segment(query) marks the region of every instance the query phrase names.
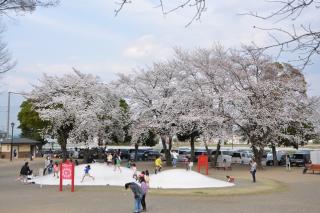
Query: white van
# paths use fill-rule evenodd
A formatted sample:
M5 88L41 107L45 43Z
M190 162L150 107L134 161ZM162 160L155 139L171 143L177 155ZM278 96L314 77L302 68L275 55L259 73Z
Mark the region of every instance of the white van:
M226 150L220 150L219 153L217 160L217 167L225 167L227 168L231 167L232 159L231 155L228 154L231 154L230 151ZM216 153L215 149L211 154L213 158Z
M219 155L217 159L217 167L221 167L230 168L231 166L232 161L232 157L228 155Z
M246 151L244 152L237 151L239 152L233 152L232 157L232 163L245 164L249 164L250 160L252 159L253 155L252 153Z

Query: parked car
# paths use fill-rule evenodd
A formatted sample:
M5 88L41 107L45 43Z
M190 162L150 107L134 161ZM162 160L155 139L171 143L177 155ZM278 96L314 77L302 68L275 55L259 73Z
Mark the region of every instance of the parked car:
M42 150L41 152L41 156L45 158L49 156L50 157L52 157L53 153L54 152L50 149L51 150Z
M130 160L144 161L147 160L148 156L147 150L148 151L150 150L144 149L138 149L137 152L137 157L135 157L136 151L135 153L135 149L131 149L130 152Z
M208 155L207 151L205 150L207 149L196 149L195 152L195 160L198 161L198 157L202 155ZM213 150L209 150L210 154L212 151Z
M155 160L159 155L160 157L160 152L155 150L149 150L145 151L144 155L146 156L145 160Z
M232 163L239 163L240 165L241 161L241 152L233 152L232 157Z
M178 162L184 162L188 161L188 158L189 160L191 156L191 152L190 149L179 149L178 152L179 156L178 157Z
M290 157L290 162L291 166L304 166L310 159L310 151L300 151L302 152L298 152L292 155L291 159Z
M130 154L129 149L120 149L120 157L121 159L125 159L129 160L130 158Z
M253 155L252 153L246 151L242 152L238 151L239 152L233 152L232 157L232 163L247 164L249 164L250 160L252 159Z
M227 155L232 156L233 152L234 151L228 150L220 150L219 153L219 155ZM211 154L214 156L216 154L216 150L213 150Z
M229 155L219 155L217 159L217 167L223 167L230 168L231 166L232 161L232 157Z
M287 153L283 151L277 151L276 154L278 162L279 167L280 166L285 165L286 161L286 157ZM273 161L273 155L270 151L267 155L266 160L266 165L269 166L273 166L274 162Z

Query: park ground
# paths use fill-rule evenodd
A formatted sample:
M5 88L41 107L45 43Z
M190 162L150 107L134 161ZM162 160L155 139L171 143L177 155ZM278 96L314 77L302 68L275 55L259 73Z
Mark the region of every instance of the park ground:
M226 175L230 175L236 177L236 186L231 188L216 189L218 188L195 190L166 190L152 189L147 196L147 204L148 212L157 213L195 213L199 212L248 213L275 213L279 212L284 213L320 212L320 174L302 174L302 168L293 167L291 171L286 171L284 167L267 167L263 170L258 170L257 175L257 183L252 183L248 167L239 165L228 171L212 169L209 170L209 176L224 180ZM30 184L25 185L15 181L22 165L25 161L19 160L12 162L5 160L0 160L0 212L6 213L17 212L34 213L43 212L47 213L56 212L81 213L110 212L123 213L132 212L133 206L133 197L131 191L127 191L123 188L119 187L101 186L87 186L77 187L75 192L71 193L69 188L66 188L64 192L58 192L58 186L42 186ZM30 167L36 171L44 165L43 159L36 159L30 163ZM138 170L147 169L152 170L152 162L138 163Z

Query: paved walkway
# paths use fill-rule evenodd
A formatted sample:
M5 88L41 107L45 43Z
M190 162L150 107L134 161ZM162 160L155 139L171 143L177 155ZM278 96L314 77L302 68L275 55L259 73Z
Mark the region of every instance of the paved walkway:
M302 168L293 168L292 172L288 172L283 168L272 168L268 167L266 170L257 172L258 183L261 178L276 180L282 182L287 186L286 190L279 192L263 193L247 195L223 196L170 196L154 194L149 194L147 197L148 212L157 213L186 213L207 212L240 213L293 213L312 212L316 213L320 212L320 175L302 174ZM114 187L85 187L77 188L75 194L68 191L60 193L56 187L50 187L34 185L24 185L14 181L23 162L21 161L10 163L0 160L0 212L15 212L34 213L43 212L48 213L73 212L78 213L111 212L122 213L132 212L133 200L132 192ZM233 175L240 179L242 187L256 187L250 181L250 177L247 168L239 167L229 171L222 171L211 170L210 175L223 178L226 173ZM43 163L41 159L31 163L31 168L39 168ZM142 167L149 167L151 163L148 165L139 165Z

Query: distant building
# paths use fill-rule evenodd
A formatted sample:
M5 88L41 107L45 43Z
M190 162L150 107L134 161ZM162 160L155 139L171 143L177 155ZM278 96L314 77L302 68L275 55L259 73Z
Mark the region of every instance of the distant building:
M2 130L0 130L0 141L1 141L7 138L7 132Z
M13 158L30 158L31 156L35 157L36 153L36 145L40 143L39 141L31 140L33 139L21 138L14 138L12 142L11 140L12 139L5 139L1 141L0 142L0 157L9 159L10 158L11 144L12 143L12 154Z
M42 150L61 150L61 147L58 142L57 139L46 138L46 139L44 140L48 142L46 144L42 146Z

